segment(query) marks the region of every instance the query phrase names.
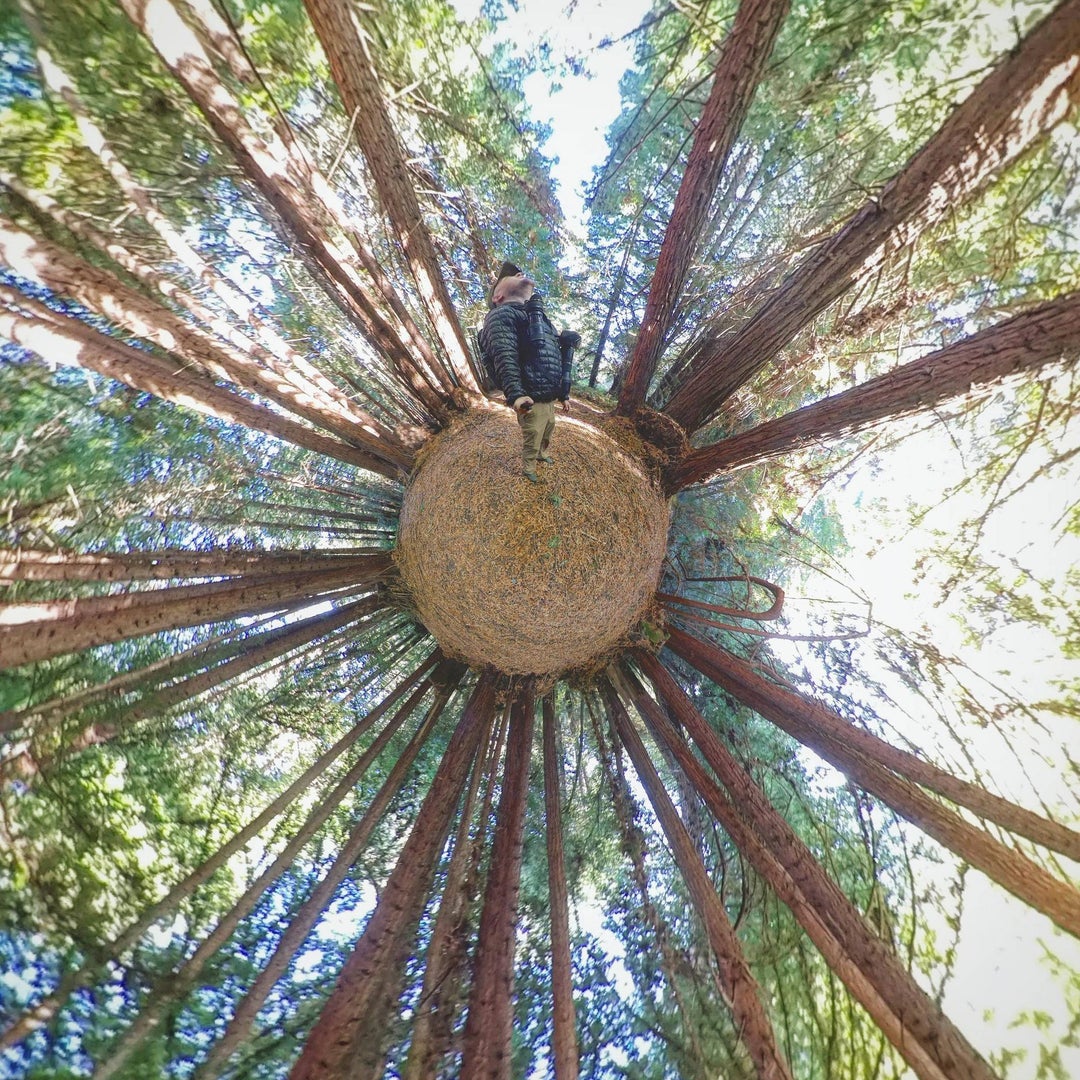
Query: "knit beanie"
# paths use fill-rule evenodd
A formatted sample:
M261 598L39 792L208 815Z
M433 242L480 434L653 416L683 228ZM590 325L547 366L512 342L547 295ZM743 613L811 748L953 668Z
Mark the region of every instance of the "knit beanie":
M522 272L519 267L508 261L504 261L492 285L491 291L489 295L489 301L494 304L494 291L499 281L506 277L515 276Z

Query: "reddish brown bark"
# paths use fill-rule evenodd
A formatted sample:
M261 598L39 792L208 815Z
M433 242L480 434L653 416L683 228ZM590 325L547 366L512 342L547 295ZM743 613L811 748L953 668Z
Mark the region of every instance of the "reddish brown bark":
M845 721L834 713L768 681L747 664L712 645L673 628L668 643L672 650L738 699L806 745L911 822L1071 934L1080 937L1080 892L1054 877L1014 849L1008 848L924 793L920 788L879 763L891 748ZM1000 825L1011 819L1030 828L1033 820L1041 833L1074 841L1076 834L993 795L982 801L992 808Z
M85 261L52 242L28 234L0 214L0 258L20 274L42 284L53 292L78 299L83 305L186 362L195 363L208 374L258 394L297 415L405 470L412 464L412 454L395 441L387 441L326 395L320 388L291 372L283 376L280 364L274 362L275 371L227 341L217 339L119 281L114 275ZM265 359L274 359L264 349Z
M732 146L742 126L766 61L790 6L790 0L741 0L734 22L718 56L712 89L698 122L685 171L670 216L654 272L638 337L619 393L618 412L629 416L642 405L658 361L710 206Z
M1031 372L1068 356L1074 362L1080 347L1080 293L1072 293L1044 304L851 389L826 398L744 432L693 451L670 468L664 482L669 494L705 480L714 474L758 464L776 455L796 451L827 441L845 437L884 422L939 407L958 398L987 394L1002 380L1022 372Z
M0 670L107 643L155 632L296 607L337 593L358 591L379 579L391 566L390 556L383 553L327 570L253 575L206 584L181 586L104 596L21 604L0 604Z
M402 948L407 949L409 930L419 916L439 856L449 831L453 811L459 800L480 742L494 712L495 684L492 676L482 675L449 744L401 854L361 938L339 976L338 982L290 1075L290 1080L321 1080L348 1075L348 1063L360 1048L356 1042L373 994L378 992L381 972L402 960Z
M663 411L691 432L707 421L730 395L776 356L795 335L853 284L878 269L889 256L909 245L920 233L944 217L952 207L979 191L992 175L1017 158L1034 140L1068 114L1080 91L1080 0L1064 0L1010 52L951 115L933 138L882 189L782 282L735 332L706 342L692 361Z
M119 0L120 6L147 39L205 117L213 131L233 155L243 172L262 194L309 261L316 277L361 333L388 360L417 400L437 415L443 408L443 395L452 392L452 383L432 356L421 368L411 351L422 348L422 340L411 335L407 342L400 329L379 310L350 266L347 254L330 238L313 205L315 201L297 178L311 174L311 167L293 163L288 149L275 137L260 138L247 123L238 104L218 78L201 43L183 21L170 0Z
M568 907L562 820L562 798L559 779L559 761L556 740L554 701L550 692L542 700L544 767L544 784L550 920L553 1012L552 1059L555 1080L578 1080L579 1066L573 995Z
M719 966L721 982L741 1040L761 1080L791 1080L791 1072L777 1044L771 1022L762 1002L761 991L747 963L738 939L693 842L618 695L613 691L607 695L608 707L620 739L628 753L659 821L688 890L695 910L704 925Z
M133 552L82 552L17 548L0 548L0 582L53 580L113 582L181 578L241 576L260 573L289 573L330 569L346 565L341 561L384 554L377 549L351 550L344 552L321 552L298 549L283 549L264 551L221 550L204 552L178 548Z
M809 698L767 681L746 661L690 635L676 627L670 627L669 647L697 667L696 658L709 665L709 671L702 672L717 681L722 678L736 696L754 708L771 703L772 710L792 724L799 723L799 731L818 731L841 746L848 746L900 775L921 785L1018 835L1080 861L1080 833L1032 812L990 792L981 786L962 779L924 759L892 745ZM802 735L785 727L793 735L803 741ZM744 694L752 694L755 701L748 701Z
M534 722L535 704L531 679L519 686L511 708L510 726L499 807L473 969L473 983L464 1035L464 1050L460 1076L464 1080L510 1080L516 920Z
M435 921L426 953L420 1000L417 1005L402 1080L427 1080L437 1072L437 1063L451 1030L458 982L466 957L472 871L486 831L487 816L483 815L475 822L477 838L475 842L470 841L480 783L486 771L490 790L505 728L502 724L498 737L488 737L492 745L490 754L482 748L477 758L457 830Z
M70 316L61 316L16 289L0 285L0 302L29 311L30 316L0 309L0 334L40 355L45 361L93 370L133 388L196 411L244 426L393 479L399 477L400 469L359 448L274 413L234 393L216 386L211 379L177 361L165 360L112 339Z
M991 1069L936 1004L919 986L885 943L870 929L852 903L733 756L668 671L650 654L638 649L634 658L653 684L655 692L696 745L725 788L724 797L672 721L632 676L628 676L636 706L660 740L667 745L706 803L738 847L791 910L817 948L920 1078L927 1080L994 1080Z
M213 1046L196 1073L197 1080L208 1080L224 1072L230 1058L249 1036L258 1013L276 984L285 972L369 841L372 834L412 768L419 752L441 715L460 678L461 665L442 661L427 683L414 692L340 783L340 787L355 786L358 779L383 750L404 721L414 710L429 686L436 686L437 693L422 722L397 759L383 784L352 829L329 869L293 917L266 964L237 1006L220 1040Z
M106 1080L115 1074L159 1022L170 1002L180 999L192 988L206 964L234 933L241 920L249 915L265 892L289 867L345 797L351 792L429 688L426 684L417 688L350 769L326 796L317 801L312 812L265 871L252 883L225 917L221 919L189 958L174 972L156 986L148 1001L143 1003L137 1016L103 1062L95 1070L95 1075ZM447 698L441 694L410 745L414 755L428 734ZM368 808L376 823L385 807L382 802L377 813ZM396 776L398 786L407 770L403 767Z
M379 78L357 22L358 12L342 0L305 0L305 7L329 61L331 70L347 112L352 116L352 132L366 160L379 197L407 263L428 317L437 333L458 383L468 390L479 393L479 387L471 373L465 336L444 279L405 158L405 153L392 122L390 108L381 91Z
M194 319L242 354L251 357L302 392L324 398L331 413L342 416L390 445L406 447L400 424L393 430L362 408L278 334L255 310L251 301L232 294L230 286L215 275L212 269L201 262L200 280L209 284L238 317L231 321L212 310L166 275L144 262L110 236L105 235L91 225L87 218L65 207L41 191L28 188L11 174L0 169L0 182L27 204L56 222L119 265L152 292L157 292L191 314ZM422 440L424 433L418 428L407 432L410 447ZM172 252L184 263L184 252Z

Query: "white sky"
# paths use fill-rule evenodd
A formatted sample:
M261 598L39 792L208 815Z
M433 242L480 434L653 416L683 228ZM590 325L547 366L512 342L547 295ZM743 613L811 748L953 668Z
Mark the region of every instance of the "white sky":
M626 41L601 48L603 39L617 40L639 25L651 7L651 0L576 0L562 5L522 0L516 11L506 10L507 18L496 26L495 40L514 43L521 55L531 55L543 39L551 44L555 58L570 54L584 65L584 74L561 79L556 90L551 77L538 69L525 79L524 88L535 119L552 124L552 135L541 148L545 154L558 159L552 171L570 232L574 235L582 234L583 195L581 185L589 180L593 168L602 163L608 153L604 133L619 113L619 78L633 63L633 43ZM482 0L452 0L462 19L478 17Z

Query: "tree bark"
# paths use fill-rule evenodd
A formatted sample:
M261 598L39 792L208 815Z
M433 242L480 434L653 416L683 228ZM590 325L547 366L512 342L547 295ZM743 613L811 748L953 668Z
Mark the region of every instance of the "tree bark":
M1080 891L1060 881L1014 849L1007 848L982 829L978 829L865 752L875 748L872 735L846 723L834 713L772 683L726 652L673 628L667 644L684 659L731 694L819 754L864 789L882 799L898 813L1027 904L1041 912L1067 932L1080 938ZM1013 806L1008 815L1021 823L1038 816ZM1049 833L1070 832L1052 822L1043 822Z
M400 856L362 936L340 974L334 992L324 1008L290 1074L290 1080L323 1080L327 1077L350 1078L350 1065L360 1048L355 1038L365 1027L365 1016L380 988L382 971L401 961L408 948L408 936L422 907L438 859L449 831L453 810L457 805L480 743L494 713L495 681L491 675L482 675L448 746Z
M311 174L311 168L294 164L286 147L276 137L260 138L245 121L237 102L220 82L200 42L180 17L170 0L119 0L120 5L202 112L211 128L273 209L310 263L315 275L361 333L390 363L418 402L438 416L444 410L443 396L451 393L453 384L418 336L405 336L377 307L350 266L348 256L328 235L312 207L313 200L296 178ZM422 366L416 362L410 348L429 353Z
M708 420L731 394L778 355L796 334L855 282L876 271L888 257L912 243L917 236L983 187L991 175L1009 164L1055 123L1065 117L1080 92L1080 0L1064 0L993 70L952 114L933 138L881 190L783 280L735 333L705 343L663 410L691 433Z
M104 596L21 604L0 604L0 670L135 636L301 606L321 597L369 588L391 567L390 555L384 554L329 570L253 575L206 584L190 585Z
M302 354L290 346L256 311L252 301L233 290L195 252L190 253L204 269L198 274L239 318L231 321L216 313L166 275L144 262L115 240L93 227L85 217L63 206L43 192L28 188L10 173L0 169L0 182L33 210L50 218L73 235L96 249L130 274L149 291L159 293L181 308L241 354L250 356L301 391L325 400L328 412L343 417L386 442L406 450L422 441L425 435L422 429L402 430L405 425L398 425L393 429L361 407ZM172 252L185 265L184 250Z
M358 12L343 0L305 0L305 7L329 61L331 71L348 114L355 118L351 128L374 180L378 195L408 266L426 312L449 359L451 371L464 389L479 394L481 389L471 374L466 339L441 271L435 251L405 159L404 149L392 124L389 103L384 99L369 49L357 22Z
M56 760L110 741L143 719L156 715L163 715L178 703L190 700L219 687L332 633L336 630L378 612L383 603L379 597L373 596L338 608L328 613L249 637L230 659L211 663L205 669L164 687L145 693L138 700L119 711L90 722L66 742L60 750L48 756L36 756L30 749L22 760L6 761L1 775L19 770L29 760L30 773L47 773Z
M345 797L353 790L428 689L426 684L417 688L352 767L327 795L316 803L313 811L265 871L251 884L233 907L177 971L161 981L141 1008L136 1018L94 1073L98 1080L109 1080L123 1065L149 1032L160 1023L164 1011L171 1002L180 999L192 988L206 964L233 934L241 921L249 915L266 890L284 873ZM410 744L410 750L415 745L413 756L429 733L446 699L440 695L428 716ZM377 822L386 806L383 802L371 825ZM404 767L397 776L398 785L405 774Z
M446 985L459 971L466 957L466 936L468 928L471 872L477 846L470 840L480 783L486 771L491 790L502 734L500 730L499 738L487 740L494 743L490 757L482 746L475 762L446 874L446 879L426 954L420 1000L417 1005L402 1080L429 1080L434 1077L441 1048L451 1028L455 1001L452 987ZM476 822L478 844L486 833L487 817L482 814Z
M630 757L666 837L673 856L686 885L695 909L705 927L719 966L724 995L731 1009L739 1036L761 1080L791 1080L792 1074L778 1047L772 1026L761 999L761 990L746 961L739 941L697 851L618 694L609 684L607 703L617 732ZM619 674L611 669L608 674L620 682Z
M209 378L175 361L165 360L112 339L72 317L60 315L17 290L0 285L0 301L33 313L31 317L0 309L0 334L32 351L49 362L90 369L133 388L209 416L232 422L393 479L400 479L401 470L366 451L282 417L231 392L217 387Z
M185 578L246 576L261 573L291 573L338 568L354 559L385 555L378 549L320 552L301 549L195 551L177 548L130 552L78 552L66 550L41 550L25 548L0 548L0 583L16 581L74 581L123 582Z
M756 465L772 457L852 435L884 422L937 408L952 400L989 394L1000 381L1023 372L1033 372L1066 356L1074 362L1080 350L1080 293L1075 292L1046 303L853 388L801 408L771 421L691 452L669 469L664 483L669 495L718 473Z
M121 283L114 275L90 264L49 241L31 236L0 214L0 258L19 273L64 296L73 297L86 307L181 359L194 364L215 378L226 380L263 397L406 472L414 457L399 442L388 442L368 426L353 419L351 413L328 400L320 388L291 373L284 377L229 342L217 340L162 306Z
M691 737L727 792L725 799L673 723L633 677L629 677L636 706L660 740L668 746L724 829L788 907L825 959L921 1080L994 1080L988 1065L868 925L843 891L828 877L821 865L730 752L671 675L653 655L638 649L633 657L653 684L657 697Z
M236 1008L221 1039L214 1045L196 1072L196 1080L218 1077L225 1069L230 1058L248 1037L263 1004L298 952L367 844L390 804L399 792L421 749L441 716L461 674L461 665L443 660L426 685L417 689L341 783L355 785L364 770L374 761L416 706L430 684L436 687L436 696L419 727L395 762L386 779L349 834L331 866L293 917L264 968L259 973Z
M286 810L294 800L319 779L335 761L369 731L374 724L424 677L441 658L437 650L408 675L360 721L307 769L254 818L222 845L204 862L171 888L167 894L149 907L129 926L111 942L103 954L62 977L55 991L24 1012L0 1034L0 1050L16 1045L34 1031L49 1023L73 992L92 981L107 963L117 963L123 954L137 943L151 926L172 911L201 885L207 881L267 825ZM421 689L426 693L431 682L426 682Z
M535 708L531 678L518 686L511 708L510 726L500 801L473 968L473 980L464 1035L464 1050L460 1076L464 1080L510 1080L516 922Z
M578 1080L579 1064L573 995L570 939L562 819L562 798L559 779L559 762L556 739L554 703L550 692L542 699L544 785L550 921L553 1012L553 1030L551 1052L555 1080Z
M914 754L894 746L811 699L767 681L746 661L690 635L673 626L668 644L672 650L699 669L697 660L709 664L709 671L702 671L715 681L723 678L733 694L758 711L757 704L770 705L777 713L800 725L799 731L819 731L837 745L849 747L873 761L1020 836L1080 862L1080 833L1019 806L979 785L958 777ZM755 702L748 701L744 695L753 693ZM803 741L802 736L785 727L795 737Z
M734 142L742 126L766 62L790 6L790 0L741 0L731 29L720 50L711 91L698 122L686 168L668 222L653 277L640 330L619 394L618 413L631 416L642 404L661 355L667 334L718 184Z

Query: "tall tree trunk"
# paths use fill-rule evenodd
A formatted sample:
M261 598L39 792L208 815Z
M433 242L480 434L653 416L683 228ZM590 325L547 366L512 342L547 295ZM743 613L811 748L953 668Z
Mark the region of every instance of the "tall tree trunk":
M200 281L208 283L239 318L230 321L212 310L166 275L141 260L114 239L94 228L86 218L63 206L43 192L28 188L10 173L0 169L0 182L35 212L46 215L73 235L95 248L129 273L149 291L159 293L181 308L240 353L252 357L303 392L311 392L315 399L324 399L330 412L346 418L391 445L412 446L423 440L425 433L420 429L403 430L404 424L393 429L364 410L301 353L294 349L256 312L252 301L237 293L192 251L192 255L204 269L198 275ZM184 264L186 251L172 252Z
M1015 160L1034 140L1067 115L1080 90L1080 0L1064 0L998 65L951 115L934 137L882 189L784 280L734 333L706 341L663 410L690 432L706 422L732 393L778 355L797 333L855 282L878 270L890 255L912 243L916 237L982 188L991 175Z
M407 471L414 457L399 442L388 442L325 397L320 388L290 373L285 377L230 344L218 340L127 286L107 271L94 266L49 241L31 236L0 214L0 258L19 273L64 296L73 297L88 308L181 359L193 363L213 377L228 380L267 399L322 428Z
M653 277L639 334L619 394L618 412L629 416L642 405L663 349L665 341L703 227L732 146L742 126L766 62L790 6L790 0L741 0L731 29L720 50L711 92L698 122L686 168L668 222Z
M784 718L784 722L767 717L804 743L803 733L819 732L837 745L848 747L890 770L929 789L1008 830L1080 862L1080 833L1039 815L952 774L917 755L894 746L815 701L764 679L747 661L674 627L670 627L669 648L757 711L767 708ZM698 662L709 665L706 672Z
M231 1057L249 1036L258 1014L270 993L308 937L364 849L393 799L397 796L419 753L457 687L462 670L458 663L443 661L428 681L436 688L436 696L419 727L397 759L380 788L352 829L329 869L294 915L271 956L235 1009L222 1037L211 1049L196 1073L197 1080L208 1080L221 1074ZM426 686L418 689L393 718L375 743L365 751L364 760L369 763L375 759L417 704ZM342 784L362 765L360 760Z
M554 701L550 692L542 699L544 784L549 897L553 1012L553 1030L551 1052L555 1080L578 1080L579 1066L573 995L567 889L565 869L559 763L556 739Z
M245 121L237 103L218 78L200 42L184 22L170 0L119 0L120 6L147 39L205 117L214 132L228 148L244 172L269 203L301 250L310 259L315 275L361 333L391 364L420 403L437 415L443 410L443 396L453 391L452 381L418 336L407 335L390 321L377 307L352 269L347 254L329 237L312 206L313 200L294 177L312 174L310 167L294 164L286 147L276 137L260 138ZM421 367L411 355L414 349L425 358Z
M305 7L329 61L330 68L348 114L355 118L351 128L374 180L378 195L406 261L428 316L449 359L451 369L460 385L476 394L481 391L470 370L466 338L442 274L429 231L420 207L401 143L392 124L389 103L385 100L363 31L358 24L359 11L342 0L305 0Z
M912 823L1069 933L1080 938L1080 891L1060 881L1014 849L1007 848L983 829L978 829L863 752L860 731L820 706L811 706L804 699L773 684L715 646L703 643L676 629L667 643L672 649L718 685L806 745ZM842 742L826 732L837 728L837 722L848 730L848 739ZM1029 813L1015 808L1019 819Z
M383 554L330 570L251 575L207 584L181 586L104 596L21 604L15 603L0 604L0 645L4 646L0 670L131 637L299 606L321 597L369 589L390 567L390 555Z
M213 663L204 670L161 688L147 692L135 702L110 715L106 715L89 723L53 755L42 758L27 750L31 760L31 772L47 772L55 760L109 741L147 717L161 715L178 703L187 701L234 680L250 672L372 614L384 606L380 597L369 597L322 614L247 638L241 648L232 649L231 659ZM5 762L5 773L19 770Z
M630 675L635 705L662 742L666 743L717 819L755 868L785 902L817 948L921 1080L994 1080L991 1069L930 997L919 986L883 941L870 929L845 893L830 879L817 860L732 755L669 672L650 654L638 649L634 658L653 684L657 696L689 734L727 792L727 798L720 793L671 720Z
M464 1035L464 1050L460 1076L465 1080L510 1080L513 1020L513 996L517 906L535 712L535 701L531 678L519 685L511 707L510 727L500 800L473 970L473 983Z
M90 369L133 388L207 415L232 422L393 479L399 478L402 471L366 451L306 427L216 386L211 379L186 367L179 361L165 360L112 339L70 316L61 316L20 291L7 286L0 286L0 302L29 311L33 317L0 308L0 334L36 353L48 362Z
M269 887L285 872L342 801L355 787L415 706L428 690L424 684L416 690L347 773L324 798L317 802L313 811L269 866L247 889L235 905L176 972L161 982L141 1008L139 1014L94 1073L98 1080L108 1080L120 1069L146 1036L160 1023L164 1013L172 1003L181 999L194 985L204 967L233 934L242 920L248 916ZM446 699L441 695L413 740L417 749L429 733ZM398 777L399 784L405 773L403 768Z
M498 737L488 739L493 745L489 760L483 747L475 763L447 869L444 887L426 953L420 999L416 1007L406 1063L402 1071L402 1080L429 1080L434 1077L441 1048L450 1030L455 996L444 984L455 975L466 956L465 940L469 911L471 874L476 848L470 841L480 783L486 771L490 790L494 783L495 768L505 729L502 725ZM476 823L478 841L486 834L487 818L482 814Z
M290 1080L323 1080L327 1077L350 1077L350 1064L360 1049L355 1036L365 1028L365 1015L380 991L384 969L402 962L408 950L410 934L421 911L437 861L479 745L491 721L495 703L495 679L490 675L482 675L444 754L438 770L392 874L358 944L341 971L334 992L321 1013L290 1076Z
M0 1050L13 1046L51 1020L73 992L91 982L108 963L118 962L122 955L136 944L153 924L173 911L200 886L305 792L391 708L422 679L441 658L437 650L410 673L360 721L279 794L273 801L194 870L171 888L167 894L148 908L98 955L81 967L64 975L54 991L15 1019L0 1035ZM407 716L419 701L417 696L405 707ZM430 682L417 689L417 695L428 692Z
M617 693L612 690L607 696L608 706L619 736L629 755L664 832L695 909L705 927L719 966L722 986L741 1040L761 1080L792 1080L791 1072L779 1049L772 1026L761 999L761 990L746 961L739 941L690 837ZM618 673L612 670L609 674L619 681Z
M669 494L706 479L717 472L755 465L772 457L848 436L883 422L940 407L955 398L988 394L1002 380L1022 372L1034 372L1067 356L1074 362L1080 350L1080 293L1074 292L1039 306L860 385L733 436L693 451L670 468L664 481Z
M261 573L292 573L341 567L353 559L384 555L376 548L321 552L299 549L197 551L175 548L128 552L79 552L67 550L40 550L25 548L0 548L0 583L16 581L71 581L126 582L186 578L244 576Z

